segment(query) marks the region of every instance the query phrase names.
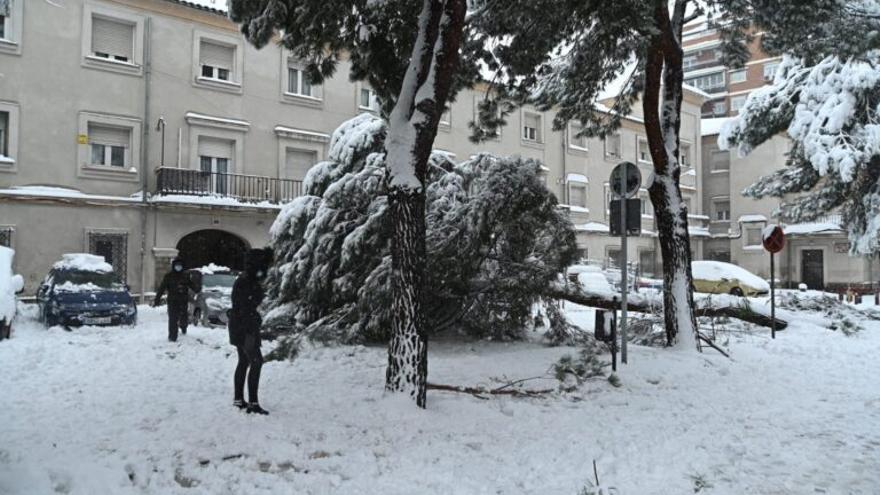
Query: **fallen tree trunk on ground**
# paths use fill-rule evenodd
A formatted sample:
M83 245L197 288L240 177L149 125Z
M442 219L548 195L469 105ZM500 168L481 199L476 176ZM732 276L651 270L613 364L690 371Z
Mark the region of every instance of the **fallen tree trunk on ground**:
M487 395L508 395L516 397L537 397L554 392L554 388L542 389L515 389L504 386L493 389L488 389L480 387L473 387L432 383L428 381L427 386L427 390L437 390L469 394L480 399L488 399Z
M764 327L771 327L773 321L769 316L754 310L748 299L739 297L725 295L716 299L706 298L695 301L695 316L700 317L727 317L734 318ZM585 292L582 288L557 284L550 288L547 295L552 298L564 300L580 305L609 310L619 310L621 305L619 294L615 297L611 294ZM636 293L628 296L628 311L650 313L662 308L662 299L652 299ZM776 318L776 330L783 330L789 325L786 321Z

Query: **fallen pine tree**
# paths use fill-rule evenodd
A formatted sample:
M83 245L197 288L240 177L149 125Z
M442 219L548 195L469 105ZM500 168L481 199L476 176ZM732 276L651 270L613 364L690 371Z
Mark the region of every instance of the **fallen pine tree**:
M709 297L696 299L695 316L700 317L726 317L735 318L746 322L765 327L771 327L773 321L770 316L758 311L747 298L727 295L721 297ZM548 296L554 299L564 300L580 305L609 310L621 310L621 304L619 294L590 292L575 284L566 284L556 283L549 290ZM662 299L649 297L643 294L633 293L628 296L628 311L650 313L662 306ZM785 329L789 323L776 317L775 321L777 330Z

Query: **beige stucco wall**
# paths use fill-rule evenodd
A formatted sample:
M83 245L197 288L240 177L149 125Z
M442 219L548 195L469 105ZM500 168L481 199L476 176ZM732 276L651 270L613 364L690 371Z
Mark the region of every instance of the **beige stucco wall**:
M127 197L141 190L144 177L153 192L163 144L165 167L199 168L196 148L199 136L221 137L236 142L231 172L283 178L286 148L315 151L318 161L326 157L327 139L275 133L277 125L328 136L342 122L363 111L358 106L359 84L348 81L348 66L343 60L335 77L324 82L320 101L291 97L283 92L288 54L272 43L259 51L248 44L227 18L163 0L66 0L61 7L51 2L26 2L19 54L0 53L0 101L15 105L19 112L16 168L0 172L0 188L39 184L75 188L85 193ZM588 176L586 208L571 212L574 223L608 222L604 192L611 169L622 160L637 162L637 141L645 133L638 117L625 120L620 132L621 158L608 158L602 140L590 139L586 150L571 148L568 130L552 130L553 114L526 107L511 114L499 139L477 144L470 142L468 124L483 93L480 89L463 91L452 104L451 123L440 127L434 147L453 153L458 161L482 151L540 159L546 167L546 183L562 204L568 203L569 173ZM39 220L43 217L80 219L87 211L90 223L103 228L126 227L130 232L141 231L141 217L131 205L124 207L34 203L34 207L0 198L0 225L15 225L17 241L53 246L51 252L31 251L35 265L64 251L84 249L82 227L74 221L59 221L51 231ZM175 247L181 236L203 227L227 230L255 245L265 245L274 212L162 206L149 209L146 220L147 249L144 284L150 290L158 252ZM136 51L133 58L141 67L124 68L88 59L91 13L126 19L136 25ZM87 166L88 144L78 141L90 121L124 125L133 128L130 167L124 170L100 170ZM239 86L206 84L198 79L197 48L202 37L235 45ZM683 194L690 199L694 215L703 213L697 192L702 182L699 118L701 96L687 92L683 108L681 140L690 144L695 171L682 176ZM604 235L578 234L578 243L591 253L604 253L620 241ZM522 140L523 115L528 112L542 113L540 143ZM632 241L630 259L637 259L638 249L652 249L659 254L654 236L646 235ZM129 238L129 254L133 261L140 258L140 240L133 233ZM238 121L234 125L186 117L188 113ZM129 262L129 283L139 289L141 278L132 276L135 263ZM27 266L29 280L42 274L42 267ZM643 230L654 231L653 219L647 215L643 220ZM164 141L156 128L160 116L166 124ZM651 173L650 163L641 163L645 181Z

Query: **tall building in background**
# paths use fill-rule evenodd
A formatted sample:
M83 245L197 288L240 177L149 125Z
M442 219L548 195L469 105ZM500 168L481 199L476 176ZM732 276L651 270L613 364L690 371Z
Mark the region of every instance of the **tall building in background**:
M773 215L781 203L778 198L751 199L743 196L742 191L762 177L784 166L791 144L786 136L780 135L762 145L744 157L719 148L717 143L719 132L726 122L737 116L751 92L771 83L781 57L771 57L760 49L762 33L756 33L748 48L750 57L743 68L732 69L722 64L720 34L703 20L685 26L683 39L685 82L708 93L701 112L703 187L700 193L703 203L703 211L709 215L709 238L704 241L704 256L708 259L733 262L765 278L770 278L769 256L761 247L761 232L766 225L780 222ZM810 289L841 290L855 289L867 291L875 285L871 282L878 279L878 263L869 257L849 256L849 242L839 214L829 214L810 223L783 225L788 241L785 249L778 257L776 278L788 286L807 285Z
M702 116L706 118L735 116L743 105L750 92L770 82L781 57L772 57L762 51L760 45L762 34L757 32L749 46L750 58L742 69L730 69L721 63L721 40L718 32L710 27L706 20L701 20L685 26L683 37L683 62L685 83L702 90L712 96L702 106Z

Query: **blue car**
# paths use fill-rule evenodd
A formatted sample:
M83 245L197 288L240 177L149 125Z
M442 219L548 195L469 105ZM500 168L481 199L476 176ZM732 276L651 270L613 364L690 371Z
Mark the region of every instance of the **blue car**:
M64 255L63 260L55 263L36 294L42 321L48 326L62 325L66 327L88 325L135 325L137 317L137 308L126 284L122 282L111 266L100 256L78 253Z

